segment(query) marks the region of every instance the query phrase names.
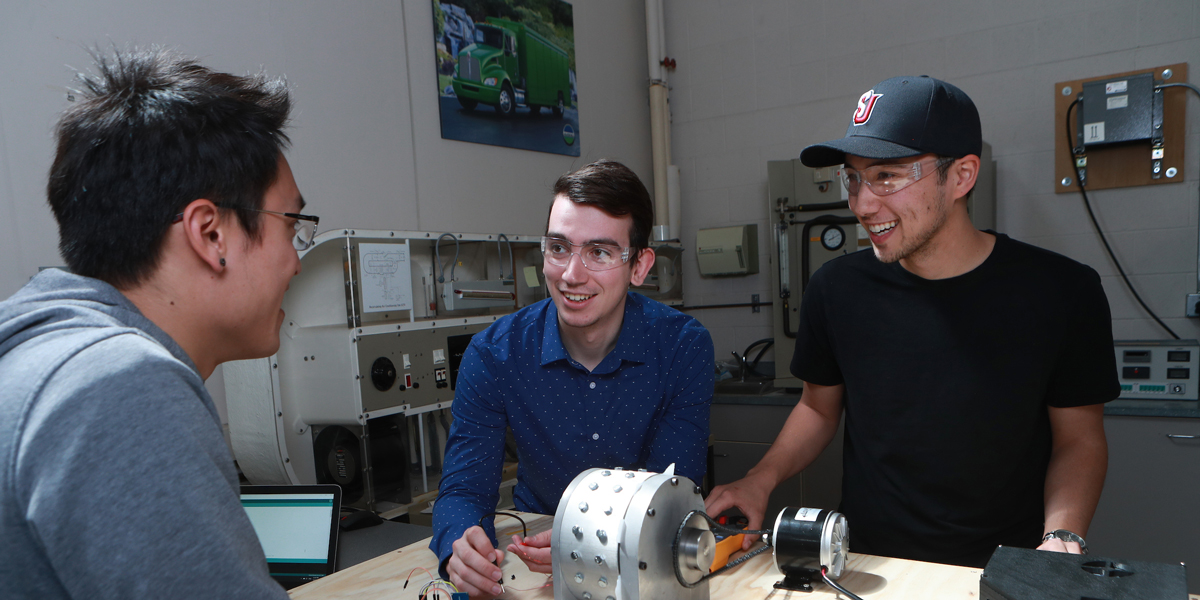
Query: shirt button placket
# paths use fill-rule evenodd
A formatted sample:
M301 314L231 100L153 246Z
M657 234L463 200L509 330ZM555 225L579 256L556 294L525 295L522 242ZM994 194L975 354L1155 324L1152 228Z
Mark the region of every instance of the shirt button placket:
M589 389L595 390L596 386L597 385L595 381L591 381L590 383L589 381ZM593 433L591 437L592 440L595 441L599 439L599 433Z

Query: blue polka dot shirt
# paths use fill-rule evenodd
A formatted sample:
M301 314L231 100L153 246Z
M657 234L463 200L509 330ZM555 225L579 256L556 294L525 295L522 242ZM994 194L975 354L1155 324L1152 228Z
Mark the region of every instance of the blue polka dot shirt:
M500 319L474 337L464 355L458 375L452 411L454 419L447 443L443 474L433 516L434 534L430 546L444 567L456 539L498 505L506 428L511 427L516 441L519 463L514 502L518 510L553 515L564 490L578 473L593 467L645 468L659 473L675 462L677 473L699 483L705 472L713 382L714 349L710 334L694 318L636 293L627 293L622 327L616 346L591 373L568 355L559 336L556 307L549 298ZM490 517L484 526L495 544L495 534Z

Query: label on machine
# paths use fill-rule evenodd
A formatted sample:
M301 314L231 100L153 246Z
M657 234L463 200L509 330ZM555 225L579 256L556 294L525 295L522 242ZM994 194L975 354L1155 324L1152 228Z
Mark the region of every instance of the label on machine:
M359 243L358 248L363 312L379 312L401 310L412 310L413 304L412 285L408 246L403 244L371 243Z

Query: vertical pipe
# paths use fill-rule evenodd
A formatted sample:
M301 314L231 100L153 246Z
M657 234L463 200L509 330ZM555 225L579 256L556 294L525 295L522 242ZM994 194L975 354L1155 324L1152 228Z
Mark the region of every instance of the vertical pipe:
M423 485L423 491L427 493L429 490L428 484L426 444L424 425L422 413L417 413L417 428L419 433L421 466Z
M654 183L655 223L652 236L654 241L662 241L671 238L668 223L668 199L667 169L670 162L667 111L667 91L665 79L665 69L661 63L664 57L663 49L665 45L663 41L662 8L661 0L645 0L646 14L647 44L652 148Z
M677 239L681 236L680 178L680 168L676 165L670 165L668 168L668 217L667 222L669 226L669 231L672 238Z

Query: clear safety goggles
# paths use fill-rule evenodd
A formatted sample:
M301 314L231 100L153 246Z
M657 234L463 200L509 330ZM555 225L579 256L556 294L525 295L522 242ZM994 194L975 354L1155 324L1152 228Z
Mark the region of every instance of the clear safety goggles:
M572 255L579 255L585 268L594 271L601 271L608 270L621 266L629 260L631 247L621 247L613 245L596 243L574 244L567 240L555 237L543 236L541 240L541 248L546 261L556 266L565 267L569 266ZM571 248L578 248L580 252L573 252Z
M867 185L876 196L889 195L898 192L937 171L940 158L929 158L910 163L884 164L874 165L861 170L845 167L837 171L843 186L850 195L858 195L861 183Z

